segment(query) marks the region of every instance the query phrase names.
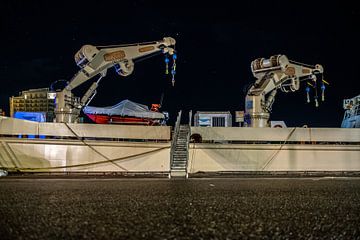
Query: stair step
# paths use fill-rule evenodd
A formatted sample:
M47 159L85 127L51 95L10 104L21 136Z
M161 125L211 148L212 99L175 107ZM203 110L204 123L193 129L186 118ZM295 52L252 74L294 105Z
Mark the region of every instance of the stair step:
M173 161L172 166L185 166L186 165L186 161Z
M186 165L186 161L173 161L171 165L171 166L175 166Z
M170 176L173 178L186 178L187 174L186 175L186 171L171 171Z
M188 160L182 158L180 159L173 159L173 163L186 163L187 161Z
M178 168L172 168L171 171L181 171L186 172L186 168L182 167Z
M186 169L173 169L172 171L171 169L171 174L176 173L176 175L183 173L182 174L182 175L186 174Z
M186 168L186 164L175 164L177 165L173 165L172 164L171 169L178 168Z
M187 175L188 152L188 148L189 140L188 135L189 137L190 130L189 126L185 125L181 125L176 139L175 140L175 145L173 151L171 167L171 177L186 177Z

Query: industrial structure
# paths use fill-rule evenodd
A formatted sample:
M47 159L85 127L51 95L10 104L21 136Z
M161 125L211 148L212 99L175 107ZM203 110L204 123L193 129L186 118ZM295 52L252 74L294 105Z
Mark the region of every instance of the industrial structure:
M17 117L14 115L19 115L26 116L27 114L30 118L39 115L43 116L46 122L52 122L55 116L54 114L55 104L54 99L49 99L48 95L50 92L49 88L41 88L37 89L30 89L19 93L19 96L13 96L9 98L10 106L10 117ZM36 114L29 114L27 113L34 113ZM30 120L32 119L27 119Z
M321 99L324 100L325 82L322 77L323 69L321 65L312 66L288 60L285 55L275 55L268 59L261 58L251 62L251 69L256 80L247 93L245 111L238 111L234 117L241 127L232 127L232 116L230 112L196 112L192 127L192 111L187 122L182 122L182 110L178 114L175 126L152 126L109 124L112 120L123 121L125 115L144 120L144 116L154 115L154 119L163 120L157 109L160 105L153 106L151 110L128 101L106 108L87 107L84 112L102 124L85 124L78 121L80 112L92 99L101 78L105 76L108 68L114 67L121 76L126 76L132 73L135 60L157 53L164 53L167 73L169 61L168 55L172 56L173 62L171 69L172 83L174 83L176 53L174 49L175 39L165 38L161 41L147 43L100 47L84 45L75 56L75 60L80 69L64 89L48 95L56 101L55 122L36 122L0 116L0 171L4 175L15 172L48 173L82 173L149 174L159 174L164 176L185 178L201 173L292 173L335 172L345 173L360 172L360 129L287 127L283 122L269 122L273 102L278 89L284 92L293 92L299 90L301 81L307 81L307 98L309 102L311 87L314 91L314 102L318 107L317 80L321 80ZM343 103L347 110L346 121L359 113L359 96ZM99 77L81 99L73 95L72 90L95 76Z
M318 106L317 81L320 76L322 94L320 98L324 101L324 93L326 81L322 79L323 67L318 64L314 66L309 65L289 60L285 55L273 55L269 59L261 58L254 60L251 64L251 69L256 80L249 90L246 96L245 107L245 117L246 125L250 127L269 127L269 121L270 115L277 92L279 88L282 92L293 92L299 90L301 81L306 81L309 86L307 88L307 101L310 102L310 97L309 95L310 89L309 85L313 87L315 91L314 100L316 107Z
M344 99L343 106L343 107L345 111L344 117L341 126L343 128L360 128L360 95L357 96L349 99Z
M74 123L78 122L80 112L83 107L88 105L96 93L97 88L101 79L105 77L108 69L114 67L119 76L126 76L132 74L134 67L134 62L141 59L158 53L162 53L166 55L165 60L167 73L169 60L167 55L171 55L173 60L172 71L171 69L172 79L172 84L175 84L174 74L175 76L176 62L176 54L174 48L173 48L176 42L172 37L167 37L160 41L141 43L106 46L100 46L84 45L75 55L75 61L80 69L70 81L64 89L56 93L56 109L55 107L56 122ZM73 95L72 90L96 76L98 76L97 81L92 83L92 84L85 94L81 98Z
M195 113L194 118L194 126L209 127L231 127L232 125L232 116L230 112L229 111L225 112L209 112L199 111Z

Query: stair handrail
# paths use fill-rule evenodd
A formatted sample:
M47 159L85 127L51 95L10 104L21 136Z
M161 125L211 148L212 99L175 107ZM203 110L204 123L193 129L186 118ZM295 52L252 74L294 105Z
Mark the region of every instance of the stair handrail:
M191 128L192 127L188 126L189 130L188 128L187 138L186 151L187 152L186 159L186 163L185 167L186 173L186 179L188 176L188 170L189 154L189 146L190 142Z
M192 124L192 110L190 110L189 113L189 122L188 123L190 128Z
M174 131L172 137L171 149L170 156L170 171L173 163L173 158L175 147L176 142L178 135L180 127L181 118L182 110L180 110L178 114L174 129Z
M189 148L191 132L192 118L192 110L190 110L189 113L188 130L187 139L186 152L188 153L187 156L185 168L186 170L186 178L188 175L188 170L189 154Z

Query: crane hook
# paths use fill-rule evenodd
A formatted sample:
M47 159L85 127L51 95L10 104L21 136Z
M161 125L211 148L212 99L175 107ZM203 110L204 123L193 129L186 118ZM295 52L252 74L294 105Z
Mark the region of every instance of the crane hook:
M174 86L175 82L176 67L176 63L177 55L175 52L172 56L173 60L172 71L171 70L172 78L172 86Z
M170 61L167 55L165 55L165 67L166 65L165 74L168 75L169 74L168 65L169 61Z

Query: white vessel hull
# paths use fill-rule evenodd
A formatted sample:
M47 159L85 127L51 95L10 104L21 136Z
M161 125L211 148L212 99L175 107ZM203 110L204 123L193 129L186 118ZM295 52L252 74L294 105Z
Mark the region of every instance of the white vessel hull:
M188 172L192 173L201 171L205 172L228 171L360 171L360 129L322 128L229 128L219 127L215 128L203 127L191 127L191 134L201 140L202 143L194 143L190 144Z
M249 171L360 171L360 155L359 146L344 146L328 145L324 146L318 145L288 145L281 148L281 145L273 144L257 144L253 145L245 144L190 144L188 173L204 172Z
M40 140L18 139L0 138L1 143L0 150L0 162L1 166L9 171L34 172L169 172L169 167L170 143L139 143L123 142L101 141L55 140L42 139Z
M51 123L38 123L8 118L0 118L0 168L8 171L33 172L119 172L166 173L170 172L171 136L171 127L125 126L117 125L73 124ZM200 135L202 143L190 143L187 173L208 172L261 171L360 171L360 129L327 129L293 128L280 129L266 128L253 128L191 127L191 135Z
M90 124L41 123L27 121L2 117L0 120L0 167L9 171L32 172L169 172L170 146L170 127L162 126L155 127Z

